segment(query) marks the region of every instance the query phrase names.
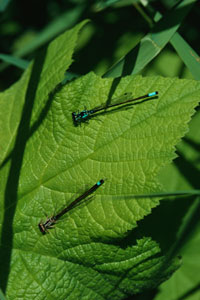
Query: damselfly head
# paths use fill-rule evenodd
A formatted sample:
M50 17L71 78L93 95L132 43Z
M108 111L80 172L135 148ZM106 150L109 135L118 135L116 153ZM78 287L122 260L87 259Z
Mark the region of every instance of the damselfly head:
M40 230L43 235L47 233L45 232L47 232L45 227L42 222L38 224L38 226Z

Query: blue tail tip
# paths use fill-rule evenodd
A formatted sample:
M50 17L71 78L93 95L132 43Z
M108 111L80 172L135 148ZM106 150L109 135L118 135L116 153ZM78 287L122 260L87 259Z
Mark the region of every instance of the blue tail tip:
M154 91L156 92L149 93L148 96L149 97L156 96L158 93L158 91Z
M104 180L102 179L98 181L97 184L99 186L101 186L104 182Z

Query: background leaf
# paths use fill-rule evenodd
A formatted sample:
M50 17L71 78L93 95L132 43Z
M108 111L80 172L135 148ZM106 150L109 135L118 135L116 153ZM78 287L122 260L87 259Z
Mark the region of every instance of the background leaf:
M12 64L22 69L26 69L29 63L28 61L15 57L9 55L1 54L0 55L0 59L4 61L5 62Z
M170 279L170 280L160 286L158 295L155 298L156 300L165 299L170 295L171 299L190 299L195 300L199 298L199 258L199 222L200 204L199 197L188 200L185 207L185 201L183 198L178 208L178 209L186 212L182 222L182 228L187 227L182 233L182 243L180 243L178 251L183 257L183 263L181 267ZM200 114L198 110L190 124L190 131L178 146L180 156L174 162L174 164L169 166L160 173L160 178L167 189L167 190L185 188L194 188L199 186L199 172L200 168L199 151L199 135L198 131L200 119ZM175 211L177 208L177 203L171 204L171 210ZM177 235L178 239L180 240L180 235ZM196 273L196 277L192 275ZM190 223L187 225L189 219Z
M84 5L78 5L80 6L75 9L69 9L64 13L57 18L56 20L49 24L46 28L33 38L33 40L28 44L23 47L22 47L15 52L15 56L16 55L20 57L28 54L49 42L50 41L65 30L73 26L79 19L85 7Z
M133 49L123 58L104 74L104 77L116 77L123 76L131 74L136 74L144 68L164 47L178 29L183 19L187 14L192 7L196 0L185 0L179 2L179 4L154 25L152 32L143 37L140 43Z
M177 32L175 32L175 33L170 40L171 45L172 45L177 52L177 53L188 68L195 79L198 80L200 77L200 72L198 55L195 51L181 35ZM162 16L159 12L155 10L151 4L150 2L147 7L149 13L152 17L153 18L154 16L154 21L158 22L162 17ZM144 15L146 18L146 13L145 15L142 9L141 11ZM150 26L152 26L152 22L150 19ZM143 4L145 7L144 3Z

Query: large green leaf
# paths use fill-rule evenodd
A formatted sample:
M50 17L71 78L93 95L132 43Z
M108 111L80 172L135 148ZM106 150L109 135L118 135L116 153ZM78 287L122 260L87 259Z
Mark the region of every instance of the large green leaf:
M64 77L64 74L72 62L72 54L76 45L77 37L78 32L85 22L83 22L60 36L52 42L48 48L41 50L35 61L27 70L19 82L18 82L6 92L1 94L0 103L1 110L0 111L0 134L1 138L0 161L2 161L8 154L15 138L16 134L22 114L22 110L25 109L25 104L28 107L33 106L34 101L34 108L31 123L38 119L38 117L44 109L45 104L47 104L47 100L49 93L51 93L58 83L60 83Z
M103 79L91 73L64 86L55 88L62 79L63 72L71 64L71 57L81 24L55 40L29 67L20 81L7 91L1 95L1 121L0 134L2 142L1 151L1 254L1 285L8 299L121 299L128 294L133 294L154 286L167 279L179 264L179 260L169 261L161 253L157 242L143 235L137 239L120 241L137 226L137 222L145 217L159 203L157 199L148 198L132 199L112 199L115 195L144 194L158 191L160 187L156 177L160 169L175 157L174 147L187 130L187 124L197 104L200 86L198 82L188 80L166 79L159 77L143 78L139 76L122 77L114 91L115 80ZM86 106L91 108L110 98L114 98L126 92L133 92L134 96L139 96L155 90L159 90L159 98L128 105L120 109L113 109L99 115L81 126L75 127L72 122L71 113L82 109ZM49 234L43 236L38 228L38 224L46 215L50 216L68 204L88 186L92 186L100 178L107 178L106 182L95 194L95 198L86 201L63 217L54 227Z

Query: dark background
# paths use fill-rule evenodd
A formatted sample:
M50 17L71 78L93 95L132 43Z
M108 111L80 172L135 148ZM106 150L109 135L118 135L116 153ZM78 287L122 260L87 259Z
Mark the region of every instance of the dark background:
M8 3L0 15L0 32L1 36L0 53L13 55L30 61L34 56L37 50L53 39L63 31L74 26L76 24L85 19L91 20L84 28L80 36L74 58L74 62L69 70L73 75L77 76L88 73L90 70L95 71L98 75L102 75L117 61L138 43L143 36L149 32L150 28L150 21L143 15L148 12L136 3L134 5L129 1L124 0L112 6L105 6L105 1L96 2L94 1L82 1L78 0L64 1L51 0L45 1L33 0L35 1L8 1ZM142 72L143 75L151 75L174 76L182 78L192 78L192 76L178 56L174 49L169 44L161 52ZM179 30L179 32L194 50L198 53L200 49L199 36L199 31L200 5L196 4L185 19ZM16 67L0 61L0 72L1 76L0 85L0 89L4 90L14 83L24 71ZM164 15L173 1L152 1L152 8ZM39 42L36 46L35 41Z

